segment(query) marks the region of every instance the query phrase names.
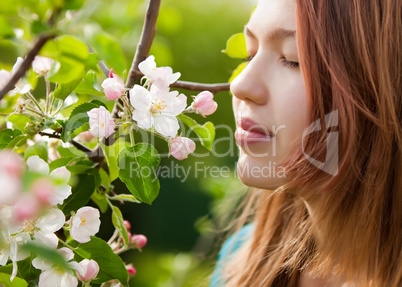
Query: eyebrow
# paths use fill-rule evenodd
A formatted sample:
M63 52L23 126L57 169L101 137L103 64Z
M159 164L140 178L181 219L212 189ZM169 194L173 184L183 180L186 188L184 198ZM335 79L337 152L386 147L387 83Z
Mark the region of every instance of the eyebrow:
M270 41L278 40L283 39L294 37L295 37L296 33L296 31L294 30L290 30L282 28L276 27L278 28L275 28L268 33L267 39ZM257 39L257 38L246 25L243 32L244 34L253 38Z

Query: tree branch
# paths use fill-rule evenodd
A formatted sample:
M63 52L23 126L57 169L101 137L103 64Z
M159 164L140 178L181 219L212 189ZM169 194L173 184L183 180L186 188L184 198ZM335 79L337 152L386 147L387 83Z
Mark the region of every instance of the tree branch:
M194 82L182 81L178 81L171 84L171 87L180 88L193 91L202 91L207 90L213 93L216 93L222 91L228 91L230 88L230 83L226 83L208 84Z
M25 58L18 70L13 74L11 78L8 82L3 88L0 92L0 100L11 90L13 89L15 85L25 74L31 66L31 64L35 57L36 56L47 41L55 37L56 36L51 34L48 34L44 35L40 35L36 42L32 48L28 53Z
M76 141L72 140L71 139L70 143L79 150L83 151L88 157L91 161L98 163L102 163L104 159L104 155L102 151L102 149L97 149L93 150L82 144ZM56 133L50 133L42 132L42 131L38 133L42 136L47 136L50 138L60 139L61 138L60 134Z
M159 13L159 11L161 0L150 0L148 6L145 19L143 29L140 38L129 73L125 86L130 89L142 76L142 75L137 66L148 57L151 46L155 35L156 29L156 24Z

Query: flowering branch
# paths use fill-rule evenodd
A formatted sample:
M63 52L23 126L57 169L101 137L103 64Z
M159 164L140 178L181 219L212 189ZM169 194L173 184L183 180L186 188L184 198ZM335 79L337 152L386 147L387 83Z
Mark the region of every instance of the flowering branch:
M226 83L208 84L194 82L182 81L177 81L173 83L172 82L171 86L176 88L180 88L193 91L202 91L206 90L215 93L222 91L228 91L230 87L230 83Z
M31 64L35 57L36 56L47 41L55 37L55 35L51 34L47 34L43 35L40 35L35 44L32 48L28 53L18 70L13 74L11 78L8 82L0 92L0 100L12 89L13 89L18 80L22 78L31 66Z
M156 22L158 17L161 0L150 0L147 10L143 28L140 38L129 73L125 86L130 88L142 77L142 73L140 72L138 67L139 63L143 61L148 57L151 46L155 35L156 27Z

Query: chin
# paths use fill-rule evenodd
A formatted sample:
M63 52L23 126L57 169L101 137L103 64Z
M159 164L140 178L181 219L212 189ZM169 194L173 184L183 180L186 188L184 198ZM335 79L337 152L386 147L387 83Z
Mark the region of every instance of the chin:
M247 157L240 157L237 166L237 174L239 178L246 186L270 190L274 190L283 185L288 181L286 175L285 169L278 165L277 167L276 163L263 158L258 161L248 160Z

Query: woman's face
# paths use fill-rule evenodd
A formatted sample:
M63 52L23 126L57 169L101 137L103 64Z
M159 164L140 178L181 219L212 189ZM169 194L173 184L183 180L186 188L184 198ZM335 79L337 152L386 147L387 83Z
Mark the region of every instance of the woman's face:
M231 84L231 91L233 95L233 106L237 127L235 135L236 141L240 149L240 154L237 167L239 177L246 185L266 189L273 189L290 180L286 177L286 170L279 164L291 156L300 148L303 131L307 126L309 112L304 83L299 64L298 50L295 35L296 31L296 5L295 0L260 0L249 22L245 27L245 34L248 53L251 59L243 71Z

